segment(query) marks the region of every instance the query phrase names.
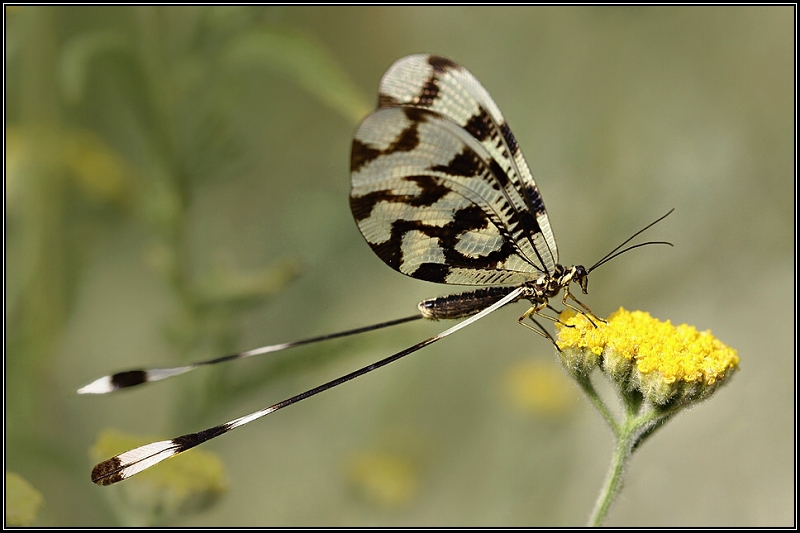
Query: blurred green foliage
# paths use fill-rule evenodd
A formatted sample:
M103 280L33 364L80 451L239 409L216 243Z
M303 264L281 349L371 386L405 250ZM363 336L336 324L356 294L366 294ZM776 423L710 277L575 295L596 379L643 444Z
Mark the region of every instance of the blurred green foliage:
M6 526L31 526L34 522L39 509L43 502L42 494L33 487L21 476L13 472L6 472L5 485L5 522Z
M203 429L273 403L432 335L443 325L420 324L197 373L129 393L104 397L77 397L74 390L103 374L143 366L167 366L409 315L418 301L449 290L400 276L377 260L358 234L347 207L349 143L356 123L371 107L380 75L396 58L421 51L446 55L471 69L492 94L519 138L548 207L565 263L590 263L670 207L678 208L653 239L675 241L676 249L628 253L594 274L586 304L601 315L622 305L713 331L741 351L763 354L713 406L703 406L676 423L632 463L628 491L608 525L787 525L792 517L793 354L791 310L794 166L794 7L519 7L503 8L180 6L28 6L6 9L6 461L45 496L35 526L102 526L127 524L216 525L571 525L583 523L604 471L610 436L581 409L574 389L559 389L543 367L553 363L549 346L515 326L516 310L503 311L413 357L207 445L225 462L229 491L202 504L159 515L131 504L125 488L92 486L88 451L107 427L165 438ZM705 470L710 462L740 466L712 476L696 476L693 491L670 483ZM677 462L672 452L683 445L695 453Z
M109 9L93 24L76 16L79 11L93 19L94 9L66 10L32 7L12 11L11 52L8 59L15 75L7 89L14 99L7 125L6 181L11 231L9 249L11 282L6 311L12 380L9 424L13 454L27 455L25 443L41 432L41 371L56 354L54 347L75 305L74 292L103 225L134 224L146 234L142 257L173 294L179 306L163 328L175 351L187 358L198 345L207 345L210 352L232 351L241 314L271 297L297 274L298 266L287 259L257 270L241 271L227 261L212 258L210 267L199 269L190 249L188 212L197 183L226 176L220 164L247 165L247 155L237 151L239 140L230 119L237 104L238 81L245 72L267 69L307 90L309 94L353 122L367 111L366 102L329 52L311 36L267 23L261 10L234 8L163 9L150 7ZM146 513L149 523L158 523L188 509L183 503L165 504L169 509ZM236 397L236 393L220 389L215 399ZM169 29L174 23L182 28L180 37ZM118 516L132 513L118 504ZM76 452L63 448L59 454ZM103 83L114 85L108 92Z

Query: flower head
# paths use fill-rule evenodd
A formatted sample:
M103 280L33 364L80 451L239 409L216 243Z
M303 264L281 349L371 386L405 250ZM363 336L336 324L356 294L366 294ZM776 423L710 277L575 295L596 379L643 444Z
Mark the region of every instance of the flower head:
M711 395L738 367L739 358L736 351L715 338L709 331L700 332L688 325L673 326L669 321L662 322L641 311L630 312L621 308L608 317L607 323L592 321L585 315L566 311L559 316L563 324L559 329L558 342L563 364L574 373L586 373L599 365L615 385L625 392L636 390L654 406L663 407L700 401Z

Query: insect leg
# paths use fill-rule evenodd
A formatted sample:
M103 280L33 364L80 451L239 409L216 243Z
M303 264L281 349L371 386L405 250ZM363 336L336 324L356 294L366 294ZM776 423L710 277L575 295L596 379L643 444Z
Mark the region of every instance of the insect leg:
M562 302L565 306L571 309L577 313L583 314L590 322L594 327L598 327L592 319L593 318L607 325L607 321L597 316L583 303L579 300L565 286ZM579 305L583 310L579 309L567 302L567 298L571 299Z

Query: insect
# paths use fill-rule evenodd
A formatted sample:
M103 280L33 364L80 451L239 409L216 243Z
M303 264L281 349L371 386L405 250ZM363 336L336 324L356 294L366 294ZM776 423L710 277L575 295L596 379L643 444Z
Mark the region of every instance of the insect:
M586 295L590 271L630 249L650 244L671 244L662 242L645 242L621 249L634 238L672 212L666 214L632 236L592 266L562 266L544 203L516 140L495 103L473 75L453 61L434 55L411 55L395 62L380 81L378 109L364 119L354 135L351 156L351 210L361 233L376 254L393 269L414 278L438 283L481 287L456 294L422 301L415 315L388 322L289 343L279 344L174 368L126 371L101 378L78 390L83 394L100 394L182 374L202 366L278 351L295 346L361 333L419 319L464 319L447 330L379 361L266 408L203 431L145 445L123 453L96 465L91 474L92 481L102 486L116 483L182 452L285 407L391 363L449 335L508 304L526 299L531 306L517 321L556 343L536 317L557 321L557 316L544 312L561 292L561 304L590 316L592 312L572 294L570 287L574 282Z

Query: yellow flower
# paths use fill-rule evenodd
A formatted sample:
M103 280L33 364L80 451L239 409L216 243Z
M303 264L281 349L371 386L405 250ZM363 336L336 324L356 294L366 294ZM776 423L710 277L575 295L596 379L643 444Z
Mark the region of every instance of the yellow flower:
M558 368L543 361L526 360L516 364L507 370L503 382L503 391L507 399L515 408L542 416L561 416L570 411L574 406L574 398L573 391L565 384L568 380Z
M661 407L690 403L707 398L738 368L739 359L736 351L715 338L709 331L701 332L688 325L673 326L669 321L662 322L641 311L630 312L622 308L608 317L607 324L594 319L594 326L585 315L566 311L559 317L565 326L559 328L558 343L564 365L575 373L575 369L590 370L599 364L608 377L625 393L636 389L652 404Z
M410 460L391 453L377 452L362 452L352 460L348 470L348 476L362 495L369 501L380 506L388 508L399 507L409 502L417 494L419 482L415 466Z

